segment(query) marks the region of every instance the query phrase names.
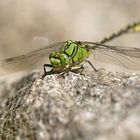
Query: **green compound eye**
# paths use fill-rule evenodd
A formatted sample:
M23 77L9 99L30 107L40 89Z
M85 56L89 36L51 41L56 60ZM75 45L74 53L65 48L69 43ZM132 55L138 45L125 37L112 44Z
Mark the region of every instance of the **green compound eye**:
M57 59L51 58L50 61L53 67L57 67L61 66L61 63L59 59Z
M57 67L61 66L61 62L59 56L60 55L56 52L52 52L49 57L50 62L53 67Z
M61 67L65 67L69 62L69 60L66 54L62 53L52 52L49 57L51 64L53 67L58 67L56 68Z
M57 52L51 52L49 56L50 60L52 58L58 58L59 56Z
M61 65L63 66L67 66L65 65L69 64L69 59L67 55L63 53L61 53L60 56Z

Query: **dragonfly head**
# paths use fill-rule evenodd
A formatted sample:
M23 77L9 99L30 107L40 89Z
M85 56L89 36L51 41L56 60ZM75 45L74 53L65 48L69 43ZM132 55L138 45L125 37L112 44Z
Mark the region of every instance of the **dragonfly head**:
M69 64L69 60L66 54L57 52L52 52L49 57L50 62L53 67L56 68L64 68Z

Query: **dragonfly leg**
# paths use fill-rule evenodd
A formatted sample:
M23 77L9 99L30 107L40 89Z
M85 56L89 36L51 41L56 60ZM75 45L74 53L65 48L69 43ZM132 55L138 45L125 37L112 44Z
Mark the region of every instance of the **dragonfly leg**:
M89 62L89 64L94 70L95 71L97 72L97 70L89 60L85 60L88 64Z
M80 75L86 76L85 75L83 72L83 71L85 67L83 65L79 65L81 66L76 68L78 69L74 69L76 70L71 72L80 73Z
M76 73L81 73L79 74L84 75L82 73L84 69L84 66L82 65L78 66L76 66L71 68L70 71Z
M80 70L81 68L80 75L84 75L85 76L84 72L83 74L84 67L85 66L81 65Z
M44 75L46 76L48 74L52 73L52 70L48 71L47 73L46 68L47 67L51 67L52 69L52 65L50 64L45 64L43 65L44 71Z
M66 70L62 69L63 70L59 69L61 70L58 69L58 70L54 68L53 67L51 64L45 64L43 65L44 71L44 77L47 75L54 74L58 74L62 72L62 75L64 75L64 74L69 72L71 70L69 69L64 69ZM46 71L46 67L51 67L52 69L50 71Z

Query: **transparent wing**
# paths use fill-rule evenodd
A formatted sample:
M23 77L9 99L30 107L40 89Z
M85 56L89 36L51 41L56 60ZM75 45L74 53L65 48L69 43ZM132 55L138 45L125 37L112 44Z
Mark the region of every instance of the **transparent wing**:
M119 46L114 46L106 45L98 43L90 42L83 42L86 43L92 50L93 48L93 55L95 59L95 60L108 63L117 65L123 67L124 67L131 70L140 70L140 48L123 47Z
M24 70L32 70L37 67L42 66L43 66L44 63L48 63L49 62L48 57L49 59L49 54L53 51L59 51L62 46L63 46L65 42L60 42L58 43L54 43L56 44L49 45L40 49L38 49L32 52L27 53L27 54L14 57L1 60L0 61L0 74L3 74L9 72L7 73L14 72Z
M90 47L92 50L93 48L93 55L95 59L96 60L104 62L118 65L124 67L128 69L136 70L140 70L140 49L138 48L125 47L117 46L113 46L107 45L91 42L82 42L84 43ZM59 42L42 48L26 54L15 57L9 58L2 60L0 60L0 74L24 70L31 70L39 66L43 66L44 63L49 63L49 62L48 58L50 53L53 51L57 51L59 52L61 47L63 46L65 42Z

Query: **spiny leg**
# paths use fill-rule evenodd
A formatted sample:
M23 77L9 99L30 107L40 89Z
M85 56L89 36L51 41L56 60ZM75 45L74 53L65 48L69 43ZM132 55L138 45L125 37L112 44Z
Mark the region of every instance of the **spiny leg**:
M84 72L83 74L84 66L82 64L80 68L81 72L80 70L80 75L84 75L85 76Z
M44 71L44 77L47 75L52 73L53 71L53 69L49 71L46 71L46 67L50 67L53 68L51 64L45 64L43 65Z
M70 71L75 73L79 73L79 71L81 75L84 69L84 66L82 65L79 66L76 66L71 68Z
M97 70L89 60L85 60L85 62L89 63L89 64L94 70L95 71L97 72Z
M69 73L67 72L72 71L70 69L66 69L62 71L59 71L55 70L51 64L45 64L43 65L44 69L44 76L43 74L44 78L46 75L53 74L60 74L59 77L64 76L64 74ZM50 67L53 68L49 71L46 71L46 67Z

